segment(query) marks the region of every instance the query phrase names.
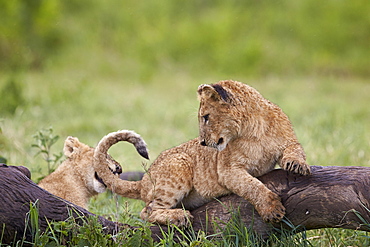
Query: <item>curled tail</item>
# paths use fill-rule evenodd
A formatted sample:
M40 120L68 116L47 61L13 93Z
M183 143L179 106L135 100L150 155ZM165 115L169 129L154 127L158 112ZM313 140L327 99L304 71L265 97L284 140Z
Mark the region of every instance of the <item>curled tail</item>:
M149 158L148 152L145 141L136 133L132 131L124 130L120 130L122 131L113 132L103 137L98 144L95 149L94 154L94 168L98 175L104 182L108 187L112 191L122 196L136 199L140 199L140 181L132 182L134 181L125 181L120 179L111 172L107 163L108 151L111 146L121 141L126 141L133 144L140 155L148 160Z
M149 159L149 157L146 142L141 138L142 137L133 131L125 130L120 130L122 131L113 132L103 137L98 144L95 150L95 153L100 153L107 154L108 151L111 146L121 141L126 141L134 145L139 154L143 157L147 159Z

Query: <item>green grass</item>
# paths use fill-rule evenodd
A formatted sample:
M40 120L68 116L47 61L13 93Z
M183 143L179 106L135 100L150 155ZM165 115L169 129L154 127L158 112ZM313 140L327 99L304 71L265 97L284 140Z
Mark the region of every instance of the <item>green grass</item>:
M148 144L152 160L163 150L179 144L193 138L198 135L196 89L199 84L216 82L218 79L204 79L185 77L173 77L169 76L170 80L161 76L149 85L145 85L122 78L116 81L107 82L110 78L93 78L77 79L50 72L41 74L31 74L24 77L22 88L23 99L26 103L22 106L18 107L13 115L4 116L0 121L2 133L0 143L2 147L1 156L7 158L10 164L26 164L31 170L39 165L43 165L42 160L33 157L37 150L30 145L34 142L33 136L41 129L52 126L55 134L59 135L61 140L53 147L56 154L62 150L63 142L68 135L77 136L81 141L93 146L107 133L121 129L131 129L141 134ZM239 79L258 89L265 97L278 104L288 115L293 123L296 132L307 153L309 163L315 165L370 165L370 160L368 151L370 136L368 97L370 86L365 80L350 78L330 78L316 77L295 79L289 78ZM119 161L124 162L128 170L140 169L142 160L131 145L124 143L112 147L112 152ZM55 77L59 79L54 81L50 78Z
M367 0L351 1L286 0L266 2L260 1L132 1L111 0L110 4L95 0L37 0L33 1L13 0L0 0L0 159L12 165L25 165L32 171L32 180L37 181L48 173L48 164L39 156L34 155L40 150L33 147L35 134L52 126L55 135L61 137L50 150L54 155L62 151L64 139L69 135L78 137L84 143L93 146L107 133L121 129L135 130L145 139L150 150L151 162L143 160L131 145L120 142L109 151L123 166L125 170L143 170L142 163L149 165L160 152L198 136L196 90L199 85L225 79L239 80L256 88L267 98L281 107L291 119L298 137L306 152L309 165L351 165L370 166L370 159L369 56L368 42L370 33L369 5ZM336 229L321 229L273 241L276 246L369 246L369 238L364 232ZM91 199L90 211L117 220L134 224L139 223L138 214L143 206L142 202L116 197L108 192ZM200 233L194 237L192 245L209 246L216 244ZM233 238L223 238L218 245L231 244ZM249 233L239 226L239 239ZM170 236L158 246L171 245Z

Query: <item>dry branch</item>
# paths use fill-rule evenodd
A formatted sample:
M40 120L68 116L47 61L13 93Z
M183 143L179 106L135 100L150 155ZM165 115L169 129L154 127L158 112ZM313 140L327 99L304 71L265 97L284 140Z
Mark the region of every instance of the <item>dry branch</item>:
M286 217L293 225L298 226L297 231L329 227L356 229L370 231L369 225L364 223L357 215L361 215L363 221L370 222L370 195L368 191L370 187L370 167L323 167L315 166L311 168L314 175L308 177L290 174L282 170L275 170L259 178L272 190L279 194L287 211ZM0 165L0 233L4 232L3 243L9 243L15 239L21 239L26 228L25 236L27 241L32 240L31 232L25 226L25 218L29 208L29 203L38 200L40 229L45 230L47 226L46 218L50 220L59 221L65 220L70 216L70 212L76 212L80 215L86 216L94 214L55 196L42 189L30 180L30 173L26 167L15 167ZM237 212L246 226L250 227L258 234L265 237L274 232L276 228L291 228L284 223L272 225L264 223L248 202L235 195L230 195L215 200L192 211L194 218L193 229L197 231L203 229L209 234L214 233L211 226L213 221L222 222L228 222L231 218L233 213ZM108 220L102 217L98 217L101 224L106 227L107 232L112 233L123 225ZM151 229L153 238L161 237L160 227L154 225ZM165 232L167 227L161 227Z

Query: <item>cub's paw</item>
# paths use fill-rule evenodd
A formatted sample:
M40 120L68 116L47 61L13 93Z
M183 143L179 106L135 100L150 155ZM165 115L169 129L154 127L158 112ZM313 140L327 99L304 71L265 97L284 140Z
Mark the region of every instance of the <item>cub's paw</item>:
M284 216L285 214L285 208L282 204L278 195L270 191L269 192L266 200L260 203L259 207L255 207L260 215L265 222L280 222Z
M191 215L189 211L181 209L174 209L170 210L173 211L167 220L167 223L176 225L176 226L180 227L184 226L185 227L189 227L191 224L193 220L193 216Z
M149 210L145 207L141 213L141 218L148 221L152 223L160 224L162 225L173 224L179 227L187 227L191 225L193 218L189 211L181 209L163 209Z
M305 175L311 175L311 171L310 167L306 162L305 160L296 158L294 157L283 157L282 161L282 167L284 170L298 174Z

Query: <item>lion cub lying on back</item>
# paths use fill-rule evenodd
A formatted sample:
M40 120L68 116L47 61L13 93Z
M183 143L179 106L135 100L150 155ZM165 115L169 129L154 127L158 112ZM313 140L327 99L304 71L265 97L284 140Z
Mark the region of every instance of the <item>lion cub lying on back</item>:
M93 157L95 150L95 148L90 147L79 141L78 138L69 136L65 141L64 148L64 153L67 159L52 173L39 182L39 186L53 194L84 208L87 208L87 205L89 198L106 190L106 186L94 170L93 163ZM145 142L139 135L132 131L123 130L114 133L115 136L119 136L121 141L127 141L133 144L141 156L148 158L148 155ZM106 158L105 163L107 163L111 174L118 174L122 172L121 166L106 153Z
M280 221L285 214L285 210L278 195L271 191L255 177L260 176L272 170L277 163L285 170L304 175L310 175L310 168L306 163L305 154L296 137L289 119L278 106L265 99L254 89L242 83L233 81L221 81L216 84L199 86L198 91L200 106L198 114L200 137L189 141L178 146L162 152L152 165L141 181L135 182L123 181L112 175L107 168L100 164L106 162L106 153L109 147L119 140L107 136L98 144L94 156L94 166L99 175L111 190L125 197L141 199L147 204L141 213L141 217L151 222L162 224L172 223L178 225L186 225L191 217L190 213L180 208L191 209L198 207L216 197L227 194L234 193L248 200L256 209L264 221Z

